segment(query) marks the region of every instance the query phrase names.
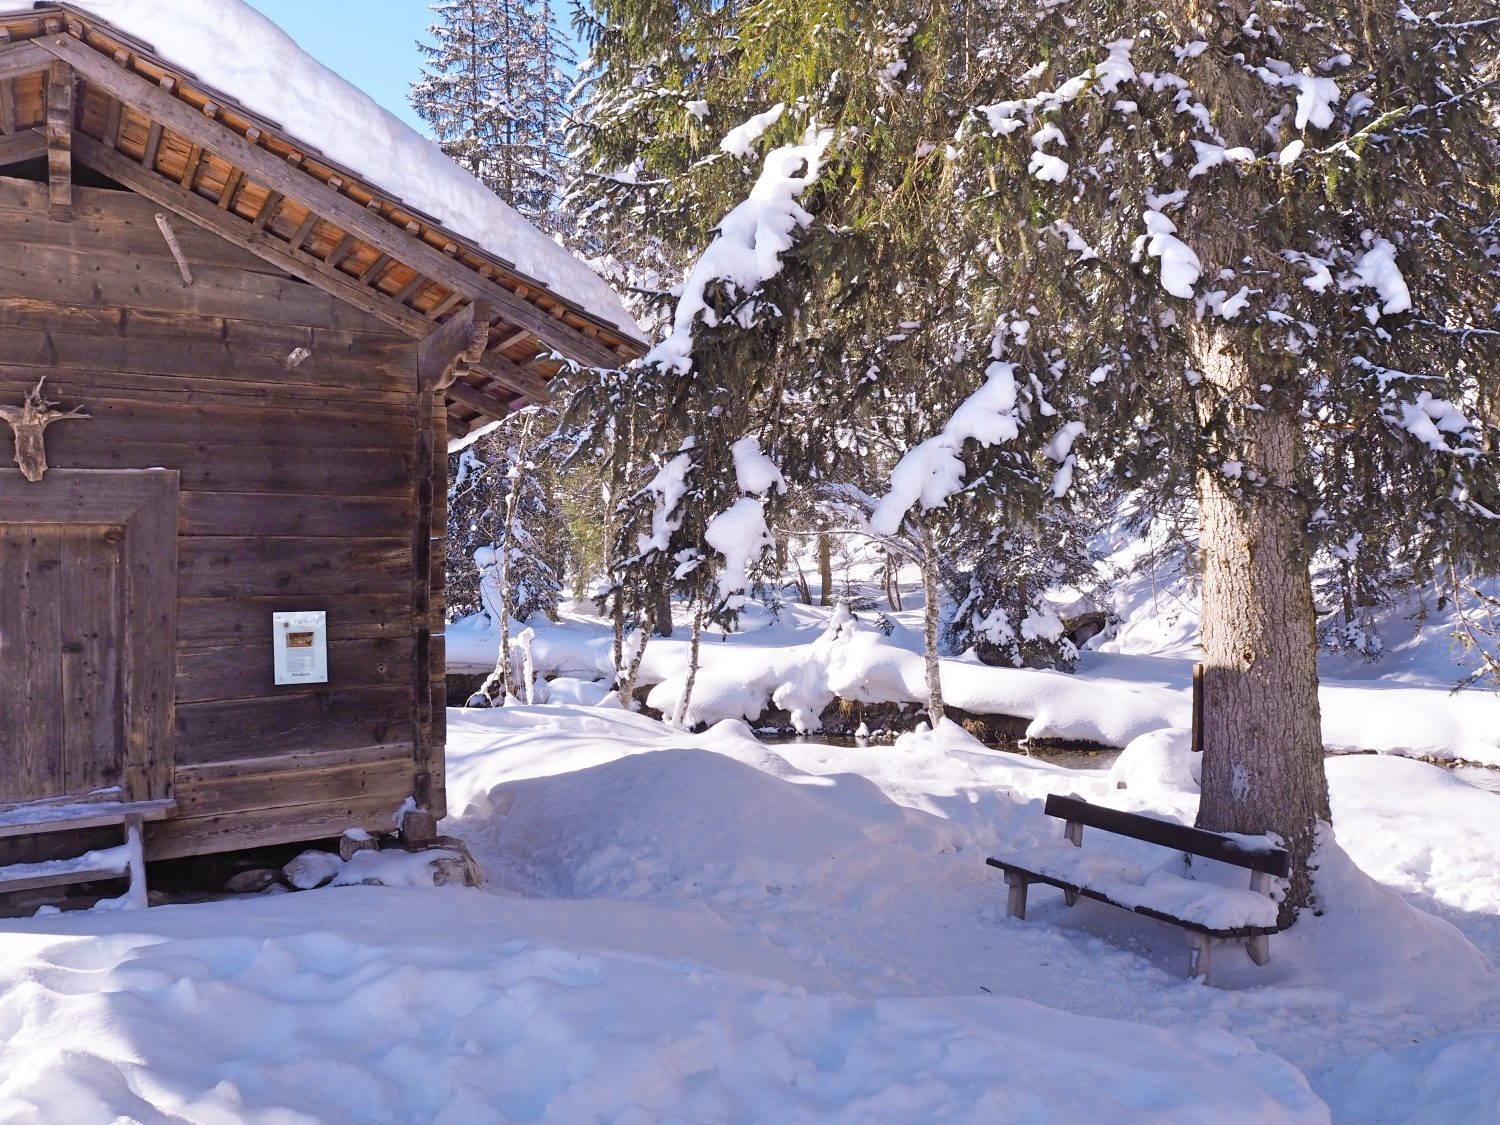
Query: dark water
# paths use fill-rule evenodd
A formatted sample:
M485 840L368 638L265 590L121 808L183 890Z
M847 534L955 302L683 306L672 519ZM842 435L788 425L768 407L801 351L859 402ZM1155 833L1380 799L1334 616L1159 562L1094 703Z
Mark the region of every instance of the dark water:
M1122 751L1111 747L1088 747L1004 742L986 744L989 749L1026 756L1070 769L1083 770L1109 770ZM889 745L891 737L860 740L851 736L825 735L802 737L777 731L756 732L759 740L769 745L796 743L850 747L862 745ZM1500 770L1481 766L1460 766L1452 769L1454 774L1468 784L1482 790L1500 795Z
M1071 769L1094 770L1109 770L1122 751L1112 747L1057 746L1046 744L1025 744L1012 741L984 743L988 749L1026 756ZM826 745L839 747L872 746L889 745L893 739L884 735L862 741L852 736L820 734L809 736L799 736L778 731L756 731L758 740L768 745L793 744Z

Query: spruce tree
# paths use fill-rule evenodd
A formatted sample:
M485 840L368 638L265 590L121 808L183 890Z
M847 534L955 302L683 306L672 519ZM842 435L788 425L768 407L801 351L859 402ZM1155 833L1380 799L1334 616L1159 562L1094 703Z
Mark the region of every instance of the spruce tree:
M988 168L992 186L982 201L997 240L988 279L1034 313L1024 364L1061 374L1055 405L1085 429L1077 447L1087 462L1109 467L1115 485L1168 501L1195 489L1201 516L1206 750L1199 824L1212 829L1281 834L1297 862L1283 918L1312 901L1308 861L1329 808L1323 771L1310 562L1318 550L1368 540L1355 568L1379 566L1397 537L1410 566L1493 564L1500 542L1495 455L1475 406L1493 395L1500 354L1491 326L1500 295L1500 234L1495 171L1500 144L1492 106L1497 24L1466 3L1433 15L1370 0L1310 0L1290 6L1246 0L1216 6L1178 3L1030 4L1016 10L1013 43L1027 51L994 60L995 89L963 136L970 157Z
M647 244L685 261L710 244L718 222L750 193L761 155L825 129L830 137L817 177L800 198L809 220L788 233L781 272L760 286L718 288L692 329L698 365L690 377L636 390L649 411L677 426L656 452L662 464L679 455L681 439L696 439L689 459L708 474L723 471L733 442L752 432L783 468L790 490L819 490L866 475L871 448L896 456L927 439L988 375L975 356L999 360L996 324L1006 309L971 283L986 252L964 209L949 138L967 111L969 56L981 46L969 11L927 10L921 30L910 16L831 3L688 4L664 8L647 0L601 0L581 26L592 47L584 178L574 194L611 238ZM925 567L930 710L940 718L937 540L948 523L935 505L922 505L879 534L910 539ZM1039 477L1025 453L971 443L961 451L985 482L982 501L996 509L1037 507ZM1018 417L1034 418L1038 389L1029 382L1016 388ZM659 424L633 430L647 443L667 436ZM679 531L692 538L691 517Z
M431 6L438 19L428 30L431 41L417 44L425 60L421 79L412 86L411 103L419 115L429 124L444 151L535 224L549 230L559 227L557 205L567 178L566 141L570 74L574 61L569 43L557 26L550 0L444 0Z

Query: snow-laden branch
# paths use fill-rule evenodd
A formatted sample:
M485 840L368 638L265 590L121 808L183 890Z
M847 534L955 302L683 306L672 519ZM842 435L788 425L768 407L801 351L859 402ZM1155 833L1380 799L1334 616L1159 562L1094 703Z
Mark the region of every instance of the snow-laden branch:
M920 502L923 512L944 506L948 498L963 487L964 465L961 456L963 445L971 439L987 447L1015 439L1019 432L1015 363L996 360L989 365L986 382L958 407L942 431L909 450L891 472L889 493L878 502L869 522L878 535L894 536L911 508Z
M729 608L738 609L744 604L746 592L750 587L749 569L760 556L774 544L765 520L764 497L773 489L784 495L787 487L780 469L763 452L756 436L747 436L734 444L731 450L736 471L737 482L743 495L728 508L711 519L705 528L704 540L725 559L718 580L719 593Z
M678 375L692 371L693 327L701 315L703 324L712 327L719 321L706 296L711 284L725 282L734 294L749 294L781 272L783 254L792 247L794 232L811 223L811 217L797 202L798 197L817 180L833 131L810 126L800 144L778 147L767 154L760 177L746 199L730 211L718 225L717 234L687 276L675 311L671 331L644 359ZM739 322L745 327L752 325L755 311L753 304L741 312Z

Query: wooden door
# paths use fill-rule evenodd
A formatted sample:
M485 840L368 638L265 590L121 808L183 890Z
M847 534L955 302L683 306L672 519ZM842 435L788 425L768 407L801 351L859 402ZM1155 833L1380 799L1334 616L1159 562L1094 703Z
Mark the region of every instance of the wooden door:
M0 804L75 794L121 785L123 760L120 661L123 602L121 584L123 535L110 525L0 524L0 661L0 784Z
M158 799L170 795L175 635L177 473L160 470L131 472L53 470L41 482L26 482L18 471L0 471L0 804L73 796L118 787L126 800Z

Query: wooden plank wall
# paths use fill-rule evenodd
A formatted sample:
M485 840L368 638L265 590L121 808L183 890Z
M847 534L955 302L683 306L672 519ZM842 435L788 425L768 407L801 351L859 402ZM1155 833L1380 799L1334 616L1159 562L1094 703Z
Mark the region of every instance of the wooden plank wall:
M0 281L0 399L16 402L45 373L49 397L86 408L92 420L59 423L47 432L49 463L68 468L176 468L181 474L175 754L186 816L152 826L148 853L163 856L335 833L351 822L374 824L411 792L414 767L434 770L441 795L441 708L414 715L419 611L441 637L441 596L428 608L415 605L414 523L418 498L415 345L378 322L180 219L172 223L196 279L186 286L156 224L153 204L130 193L76 188L72 223L48 218L46 185L0 178L0 238L8 260ZM330 684L289 687L273 685L270 613L306 608L328 612ZM441 640L422 670L435 690L442 667ZM255 808L238 839L224 812ZM263 761L277 754L313 755L289 764ZM431 461L443 460L441 432ZM309 788L308 769L322 778Z

